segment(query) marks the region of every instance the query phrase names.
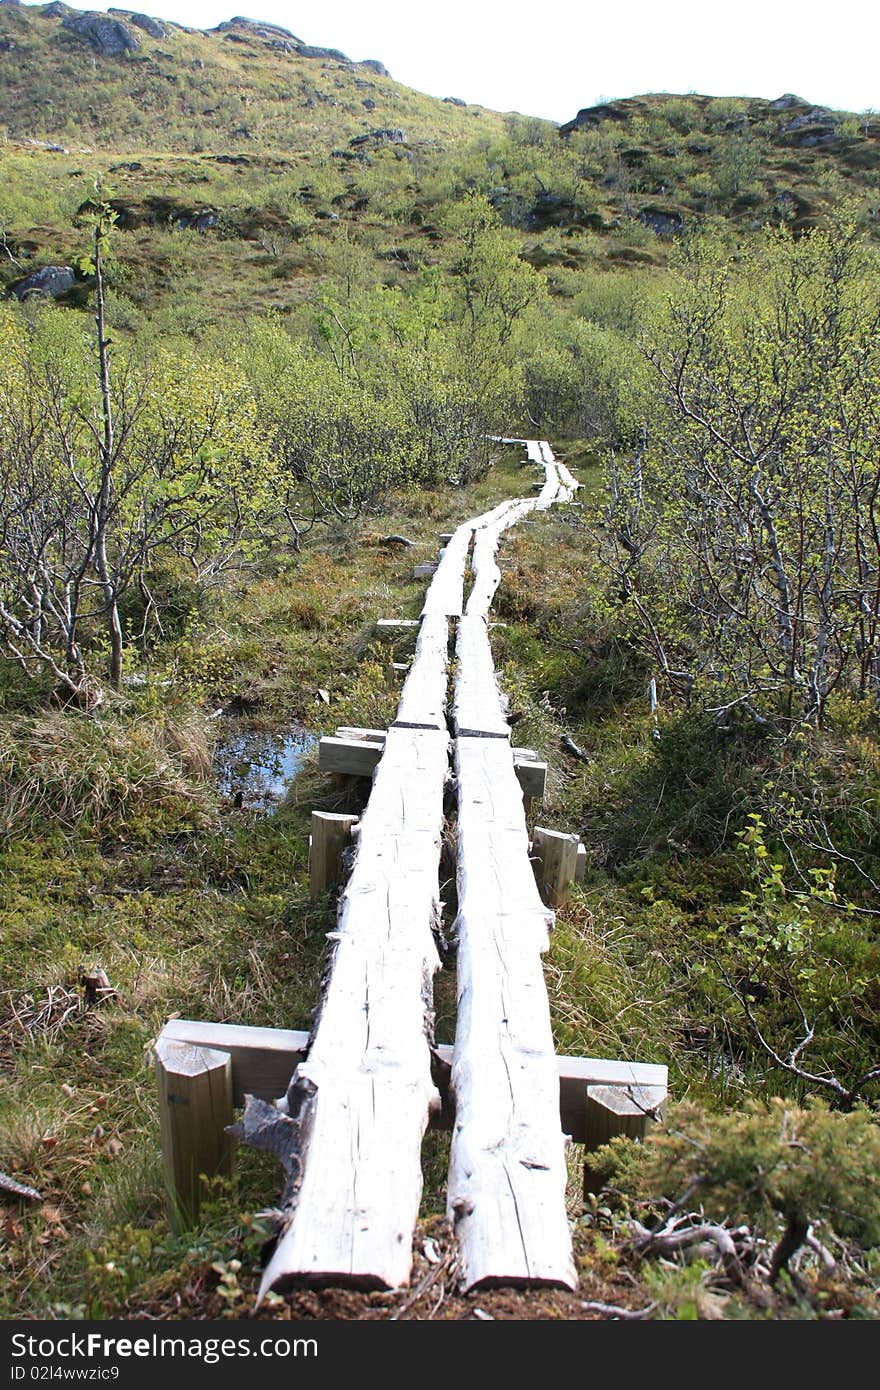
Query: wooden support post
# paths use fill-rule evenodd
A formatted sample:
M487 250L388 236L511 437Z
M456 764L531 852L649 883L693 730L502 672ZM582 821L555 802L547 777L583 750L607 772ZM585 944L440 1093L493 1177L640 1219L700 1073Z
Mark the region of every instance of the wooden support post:
M437 563L416 564L413 569L413 579L418 580L433 577L438 567Z
M597 1178L590 1162L590 1152L620 1135L639 1141L643 1140L652 1125L662 1122L667 1096L666 1085L637 1085L593 1084L586 1087L584 1190L585 1195L597 1189Z
M339 882L342 877L342 854L350 843L354 826L358 821L358 816L313 811L311 822L311 837L309 859L310 897L314 900L328 887Z
M555 908L562 906L568 899L570 887L576 875L578 838L579 837L536 826L533 833L532 851L536 876L548 905Z
M575 877L575 882L583 882L585 878L587 865L587 852L583 843L579 843L577 849L577 857Z
M438 537L440 544L445 548L453 538L453 533L440 533Z
M199 1211L203 1178L232 1174L232 1143L225 1131L233 1118L231 1058L230 1054L159 1037L154 1049L168 1218L173 1231L183 1230L193 1223Z

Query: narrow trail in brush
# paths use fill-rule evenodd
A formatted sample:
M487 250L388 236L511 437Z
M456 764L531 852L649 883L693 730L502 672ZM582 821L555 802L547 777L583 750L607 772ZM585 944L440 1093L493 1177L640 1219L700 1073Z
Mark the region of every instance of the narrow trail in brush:
M325 988L307 1058L298 1065L274 1122L249 1098L244 1132L275 1124L288 1171L281 1232L260 1291L305 1283L394 1288L408 1283L422 1183L420 1146L438 1095L432 1076L432 976L440 965L435 936L440 921L439 870L447 782L455 778L458 813L458 1014L451 1080L455 1111L448 1189L448 1212L456 1233L463 1288L501 1284L576 1286L565 1203L564 1139L559 1118L559 1087L541 959L554 915L542 903L531 866L522 793L516 778L505 701L496 680L489 639L489 608L501 578L495 555L504 532L529 513L571 500L578 484L544 441L503 440L523 447L544 478L537 496L509 500L458 527L446 546L423 602L416 651L360 823L354 864L342 895ZM450 641L455 628L456 671L450 702Z

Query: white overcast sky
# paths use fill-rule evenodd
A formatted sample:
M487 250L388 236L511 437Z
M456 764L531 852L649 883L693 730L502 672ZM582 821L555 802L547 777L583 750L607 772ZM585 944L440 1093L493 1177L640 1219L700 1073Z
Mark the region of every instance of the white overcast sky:
M647 0L602 0L601 4L568 0L430 0L323 0L128 0L137 9L203 29L231 17L240 2L250 17L281 24L310 44L340 48L353 59L379 58L399 81L434 96L455 96L502 111L515 110L563 122L597 100L655 91L772 97L791 91L815 103L858 112L880 108L880 0L851 0L838 6L823 0ZM112 0L79 0L77 8L107 9Z

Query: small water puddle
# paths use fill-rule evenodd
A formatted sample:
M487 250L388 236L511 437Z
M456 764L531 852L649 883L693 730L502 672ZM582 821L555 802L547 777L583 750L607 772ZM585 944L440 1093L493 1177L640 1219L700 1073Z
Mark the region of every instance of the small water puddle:
M236 805L272 813L283 799L307 755L317 743L317 736L301 726L283 732L243 728L240 720L223 718L214 752L214 769L219 791Z

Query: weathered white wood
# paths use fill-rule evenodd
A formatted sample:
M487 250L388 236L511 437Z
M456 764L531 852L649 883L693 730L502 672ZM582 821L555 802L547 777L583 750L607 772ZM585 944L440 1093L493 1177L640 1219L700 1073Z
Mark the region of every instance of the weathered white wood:
M361 828L356 859L341 904L333 963L311 1050L294 1075L294 1084L314 1087L310 1138L301 1159L302 1173L298 1197L264 1276L261 1291L304 1281L352 1282L365 1287L396 1287L408 1281L411 1264L411 1238L421 1195L420 1149L435 1089L430 1075L429 1024L431 977L439 962L432 932L438 913L438 870L443 820L443 789L449 761L446 732L390 728Z
M447 617L459 617L463 609L463 591L465 567L472 536L472 522L466 522L447 538L438 566L426 595L422 611L423 617L433 614L441 614Z
M375 742L363 739L328 736L321 737L319 744L319 768L323 772L365 777L371 777L382 756L383 746Z
M376 632L380 635L390 635L400 630L413 629L417 629L420 625L420 619L410 619L382 618L377 620L375 627Z
M384 746L386 734L384 729L363 728L358 726L339 726L336 730L336 736L341 739L350 740L355 739L377 744Z
M154 1063L158 1094L161 1138L168 1220L174 1231L186 1228L196 1219L203 1193L203 1177L232 1174L232 1143L225 1129L232 1121L232 1093L230 1054L163 1037L153 1045Z
M549 1284L573 1288L576 1283L565 1203L566 1166L559 1114L559 1082L540 955L546 947L552 915L541 902L529 863L527 833L510 747L502 739L458 738L456 745L458 792L458 1012L451 1081L455 1107L447 1206L459 1242L463 1286L469 1288L500 1283Z
M240 1107L248 1094L270 1101L285 1093L292 1073L308 1052L309 1034L304 1031L171 1019L163 1029L160 1039L228 1053L231 1057L233 1106ZM586 1091L591 1086L653 1088L666 1092L668 1083L667 1067L661 1065L592 1058L556 1056L559 1084L559 1106L562 1128L576 1143L585 1141ZM433 1049L443 1064L451 1066L454 1051L451 1045L437 1044ZM444 1110L448 1110L452 1100L444 1095Z
M358 816L317 811L312 811L309 853L310 898L314 900L329 887L340 882L343 876L342 856L351 845L353 828L358 822Z
M513 750L514 762L514 768L523 794L529 798L540 797L544 796L548 766L546 762L529 759L521 759L517 757L517 750Z
M292 1073L303 1059L308 1049L309 1035L306 1031L232 1024L222 1024L177 1018L167 1021L159 1039L228 1053L231 1059L232 1092L233 1106L241 1107L247 1094L272 1101L286 1092Z
M577 870L578 836L536 826L533 833L532 856L535 863L535 874L549 905L555 908L562 906L567 900L571 885L575 880Z
M436 563L422 563L414 566L413 571L413 580L419 580L431 577L435 574L438 567Z
M422 619L414 659L402 691L394 727L431 728L446 731L446 713L449 625L447 617L441 613L430 613Z
M466 614L459 622L456 646L458 669L453 702L453 722L457 737L477 736L509 739L510 729L505 717L506 703L497 682L486 621L483 616Z

